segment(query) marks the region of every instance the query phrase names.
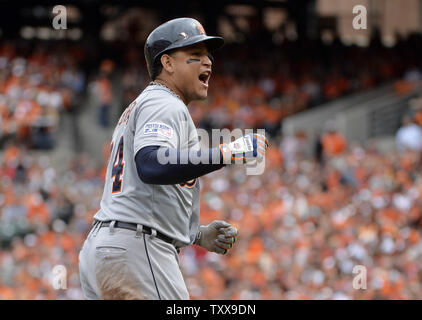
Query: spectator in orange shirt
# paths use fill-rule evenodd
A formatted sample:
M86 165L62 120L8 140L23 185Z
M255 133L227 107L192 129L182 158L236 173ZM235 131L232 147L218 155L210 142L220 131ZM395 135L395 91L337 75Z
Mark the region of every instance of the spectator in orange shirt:
M347 143L346 140L343 135L339 132L337 130L334 123L330 122L328 125L328 129L326 133L323 135L322 140L322 149L324 154L328 156L332 156L339 155L345 151L347 147Z

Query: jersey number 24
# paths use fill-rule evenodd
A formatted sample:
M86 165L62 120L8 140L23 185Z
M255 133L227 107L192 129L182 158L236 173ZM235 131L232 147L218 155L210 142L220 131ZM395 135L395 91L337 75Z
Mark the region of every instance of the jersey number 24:
M121 192L122 188L122 177L124 169L124 165L125 165L123 158L124 150L124 145L123 136L122 136L118 144L118 150L117 150L112 169L112 192L113 194Z

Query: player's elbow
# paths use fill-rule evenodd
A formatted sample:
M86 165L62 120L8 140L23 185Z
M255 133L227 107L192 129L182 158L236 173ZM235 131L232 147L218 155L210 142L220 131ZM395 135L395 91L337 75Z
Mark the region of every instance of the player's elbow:
M166 184L170 184L170 182L166 179L164 174L157 172L157 170L153 168L148 166L148 164L140 166L137 166L137 169L138 175L142 182L146 184L161 184L159 185Z
M155 181L153 171L148 169L148 163L143 163L140 161L136 161L136 167L138 175L138 176L143 183L148 184L154 184Z
M136 154L135 159L136 167L138 176L143 183L148 184L157 184L157 173L155 169L154 156L156 149L151 147L147 147L142 149Z
M153 178L152 176L143 170L139 168L137 168L137 170L138 176L143 183L148 184L153 184L154 179Z

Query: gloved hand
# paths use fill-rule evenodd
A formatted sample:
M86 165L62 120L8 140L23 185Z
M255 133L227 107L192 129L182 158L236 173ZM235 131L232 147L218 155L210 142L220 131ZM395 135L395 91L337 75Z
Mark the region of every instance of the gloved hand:
M256 160L260 163L264 158L265 154L269 144L267 140L264 135L251 133L247 134L228 144L221 144L220 149L223 156L223 162L226 164L231 164L236 162L236 160L241 161L241 163L245 163L249 161Z
M205 226L200 226L194 243L205 248L206 249L211 252L215 252L219 254L226 254L228 250L232 247L236 240L236 236L238 235L238 230L225 221L215 220L209 224Z

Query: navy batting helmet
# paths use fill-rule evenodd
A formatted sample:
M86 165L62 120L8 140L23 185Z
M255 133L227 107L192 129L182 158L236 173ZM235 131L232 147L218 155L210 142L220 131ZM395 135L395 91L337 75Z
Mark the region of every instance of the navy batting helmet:
M144 52L148 70L150 76L153 80L158 74L158 68L154 66L162 54L171 50L188 46L198 43L203 42L205 43L209 51L211 52L221 47L224 43L223 37L207 36L203 27L197 20L190 18L178 18L169 21L159 26L151 32L146 41L144 49Z

